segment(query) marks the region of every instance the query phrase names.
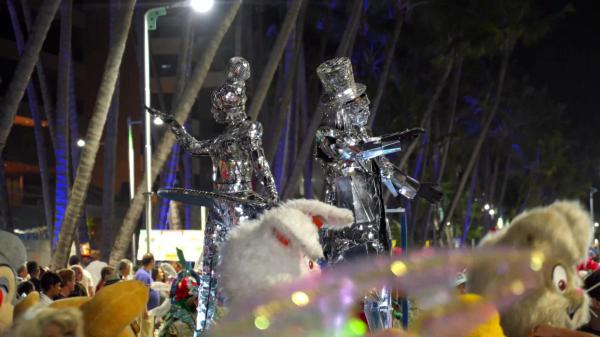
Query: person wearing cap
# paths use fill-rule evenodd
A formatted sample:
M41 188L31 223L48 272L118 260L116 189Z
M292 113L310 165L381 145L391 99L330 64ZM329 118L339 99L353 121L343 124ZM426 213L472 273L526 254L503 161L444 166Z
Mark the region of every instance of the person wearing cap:
M242 57L234 57L229 60L227 71L227 78L225 83L213 91L211 98L211 113L217 123L225 125L224 131L213 139L199 140L189 134L173 115L150 109L149 112L169 125L179 144L188 152L195 156L209 156L213 164L213 192L198 191L214 201L209 209L205 232L205 239L201 264L202 268L198 314L198 328L200 332L207 330L214 318L220 293L217 276L212 270L219 262L218 246L226 239L231 228L238 225L241 219L254 218L267 205L278 204L279 198L274 179L262 146L262 124L248 119L245 106L247 99L245 82L251 76L250 63ZM256 207L255 200L261 201L262 206ZM236 202L231 202L229 198L236 198Z

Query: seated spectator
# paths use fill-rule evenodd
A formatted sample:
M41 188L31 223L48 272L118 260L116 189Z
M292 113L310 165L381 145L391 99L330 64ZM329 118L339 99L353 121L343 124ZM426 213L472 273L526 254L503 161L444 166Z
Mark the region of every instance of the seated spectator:
M80 265L74 265L69 268L74 271L75 275L75 284L74 289L68 297L88 296L87 290L83 283L84 276L83 269Z
M61 288L59 294L53 299L56 300L66 298L68 298L75 288L75 274L73 270L69 269L62 269L57 272L61 280Z
M54 298L60 293L62 280L56 273L49 271L45 272L40 281L41 285L42 291L40 295L40 303L47 306L52 303Z
M38 263L35 261L28 261L26 264L26 268L29 276L29 280L34 284L35 288L36 291L40 292L42 291L41 287L40 278L40 269Z
M114 268L109 266L106 266L101 269L101 274L100 272L101 277L95 290L97 292L103 287L105 283L108 276L115 273L115 269Z

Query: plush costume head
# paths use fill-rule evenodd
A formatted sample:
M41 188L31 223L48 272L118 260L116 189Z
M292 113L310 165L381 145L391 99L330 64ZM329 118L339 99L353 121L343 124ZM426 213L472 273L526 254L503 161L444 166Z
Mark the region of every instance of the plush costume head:
M221 278L221 285L230 301L234 301L242 297L253 295L258 291L267 289L273 285L290 282L308 274L312 271L317 271L318 267L314 261L323 257L323 251L319 241L319 228L324 225L330 228L337 229L348 227L353 221L353 216L351 211L326 204L316 200L297 199L289 201L262 214L259 219L244 222L230 232L230 237L221 249L221 264L218 268Z
M575 266L585 258L592 239L593 230L591 218L579 203L560 201L546 207L535 208L516 217L510 226L485 238L481 244L482 248L499 246L532 249L537 257L532 263L532 269L539 271L539 288L530 293L507 309L502 315L501 322L507 336L514 337L525 336L537 326L544 324L571 329L575 329L589 321L589 297L580 289L581 281L576 272ZM514 281L504 274L494 265L486 265L470 271L468 286L470 291L482 294L499 284L509 284Z
M13 309L16 302L16 291L17 287L16 274L16 270L26 262L26 251L24 245L18 237L6 231L0 231L0 320L0 335L11 326L13 318Z

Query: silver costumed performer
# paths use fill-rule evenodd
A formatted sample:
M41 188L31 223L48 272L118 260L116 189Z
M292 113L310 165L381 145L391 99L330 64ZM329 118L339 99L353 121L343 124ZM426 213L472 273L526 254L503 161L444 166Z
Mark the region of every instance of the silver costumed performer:
M229 62L226 83L212 93L212 115L217 122L226 125L225 131L213 139L199 140L190 135L172 116L151 109L152 113L160 117L169 124L179 143L186 151L196 156L210 156L213 167L213 195L228 195L243 200L264 200L268 204L275 204L279 200L273 177L262 147L262 127L260 123L249 120L245 112L246 94L245 82L250 76L250 64L242 57L232 57ZM226 199L215 198L213 204L210 208L206 225L201 282L198 305L197 335L206 331L214 318L217 305L222 299L217 283L218 277L213 270L219 260L218 249L220 244L225 241L231 228L238 225L241 220L255 217L262 209L251 203L225 201ZM253 185L261 185L262 198L254 189Z
M390 254L391 246L390 230L385 215L382 188L387 187L394 196L402 196L409 199L420 196L433 202L438 202L442 194L430 184L423 184L405 174L386 159L385 154L401 151L407 143L422 133L423 129L414 129L399 133L378 137L372 137L366 126L370 115L368 98L365 92L366 88L363 84L355 83L351 63L347 57L330 59L322 64L316 70L324 88L319 107L323 116L323 121L316 135L316 156L324 168L325 178L325 198L328 203L353 210L355 221L352 227L341 231L323 231L321 240L327 263L333 265L367 254ZM371 331L392 327L392 309L389 289L384 288L374 292L365 299L364 309Z

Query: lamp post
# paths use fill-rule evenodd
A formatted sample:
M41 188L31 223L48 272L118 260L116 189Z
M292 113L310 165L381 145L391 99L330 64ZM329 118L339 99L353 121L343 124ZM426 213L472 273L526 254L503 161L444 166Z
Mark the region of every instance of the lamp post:
M191 0L185 2L170 4L172 5L151 8L145 11L144 16L144 35L143 42L144 54L143 58L144 66L144 105L148 107L152 106L151 103L150 59L149 38L149 30L156 30L156 26L158 18L167 14L167 9L179 7L190 7L198 12L206 12L212 8L215 0ZM152 191L152 176L151 172L152 166L152 152L151 133L152 117L148 111L144 111L144 167L146 183L144 196L145 198L145 215L146 239L146 251L150 253L150 232L152 228L152 207L151 203Z

